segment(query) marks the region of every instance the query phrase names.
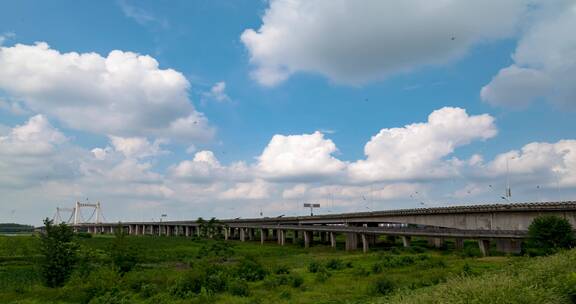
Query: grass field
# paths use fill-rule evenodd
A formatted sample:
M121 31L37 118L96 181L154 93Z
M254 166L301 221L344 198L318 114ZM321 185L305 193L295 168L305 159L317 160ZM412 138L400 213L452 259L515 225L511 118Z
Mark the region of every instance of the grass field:
M574 251L547 258L535 258L499 256L482 258L464 256L451 251L440 251L424 248L425 242L415 241L415 249L405 250L399 245L376 248L367 254L333 249L326 245L315 245L308 250L296 245L279 246L273 243L261 245L257 242L230 241L224 246L222 242L160 237L129 237L125 240L138 254L139 263L135 269L122 276L114 270L108 251L114 236L102 236L91 238L78 238L83 258L77 271L64 287L52 289L43 287L38 270L38 238L31 236L0 237L0 303L368 303L569 303L570 283L574 274L576 263ZM474 244L470 243L464 255L476 256ZM264 275L256 279L248 275L261 268ZM509 297L516 291L522 291L526 296ZM204 275L200 286L198 272ZM531 302L530 298L544 301Z

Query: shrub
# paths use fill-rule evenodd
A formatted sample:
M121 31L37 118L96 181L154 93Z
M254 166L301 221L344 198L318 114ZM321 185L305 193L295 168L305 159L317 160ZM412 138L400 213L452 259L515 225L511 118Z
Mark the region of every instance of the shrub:
M218 241L216 242L211 242L202 246L198 253L198 258L207 257L216 257L222 260L226 260L233 256L235 252L234 251L233 246L229 243L222 241Z
M46 286L51 288L63 286L70 277L77 261L77 250L78 246L73 241L73 231L71 227L63 223L58 225L54 225L52 220L44 219L45 231L41 236L40 254L43 256L40 264L42 277Z
M355 276L364 277L370 275L370 270L369 272L366 268L359 266L361 267L356 268L353 273Z
M332 275L324 268L320 268L316 273L316 281L322 283L328 280L328 278Z
M250 295L250 291L248 285L246 281L240 280L234 280L229 284L228 289L228 291L233 295L237 296L246 297Z
M372 266L372 272L376 274L377 274L381 273L384 269L384 265L382 263L378 262L376 263Z
M290 272L288 266L284 265L279 265L281 266L277 266L274 271L275 274L289 274Z
M76 237L86 239L92 238L92 234L85 232L78 232L77 234L76 232Z
M290 284L291 278L287 275L282 275L277 275L269 276L265 282L264 283L266 287L271 288L275 288L279 286L286 285Z
M379 278L375 281L374 281L373 285L375 292L376 292L382 295L386 295L390 293L394 290L394 284L390 279L386 278Z
M267 273L267 272L262 265L253 259L249 258L245 258L236 266L236 270L235 272L238 277L247 281L251 282L256 281L263 280Z
M333 258L335 259L331 259L326 263L326 267L329 269L334 270L340 270L345 268L345 266L344 262L340 259L339 259Z
M317 261L313 261L309 263L308 267L308 271L311 273L317 273L319 270L323 268L321 264Z
M419 246L414 246L410 247L413 252L418 253L422 253L426 252L426 248Z
M559 249L570 248L574 243L574 237L571 224L566 219L556 216L541 216L536 218L535 218L529 227L528 234L529 237L528 242L528 248L535 248L540 250L545 254L549 254L555 252Z
M200 293L204 282L206 279L205 273L197 271L188 271L175 282L170 291L171 295L180 298L185 298L191 296L193 293L196 294Z
M112 261L114 265L118 272L122 275L130 271L137 265L138 261L136 250L129 245L126 239L126 234L122 228L118 227L115 231L115 238L112 243L109 250Z
M304 281L303 277L297 274L293 274L292 273L290 282L291 281L290 285L295 288L301 287L304 282Z

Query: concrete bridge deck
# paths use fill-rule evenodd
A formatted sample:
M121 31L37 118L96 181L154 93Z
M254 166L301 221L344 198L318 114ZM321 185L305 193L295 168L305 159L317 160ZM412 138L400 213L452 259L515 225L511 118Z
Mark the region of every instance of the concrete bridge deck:
M258 233L262 242L272 239L283 245L289 231L294 242L302 236L305 246L310 246L315 234L322 239L330 238L332 244L335 248L335 234L344 234L346 238L346 249L355 250L360 239L365 252L381 235L393 237L401 237L405 246L409 246L411 237L427 237L434 246L441 247L444 239L454 239L457 247L461 247L464 239L477 240L482 252L487 255L491 240L496 242L498 251L518 253L521 249L521 240L527 236L527 229L534 218L543 215L553 215L565 218L576 228L576 201L559 202L477 205L393 210L355 213L328 214L311 216L238 219L228 219L220 220L226 239L253 240ZM138 222L79 224L74 227L94 233L110 232L119 225L129 233L137 235L149 234L154 235L179 235L190 236L199 233L199 223L193 221ZM271 230L272 237L267 236Z

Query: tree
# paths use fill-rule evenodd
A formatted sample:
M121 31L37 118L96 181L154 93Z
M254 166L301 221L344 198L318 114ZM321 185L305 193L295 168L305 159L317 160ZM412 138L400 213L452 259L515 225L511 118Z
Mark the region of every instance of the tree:
M574 244L574 233L571 224L564 218L556 216L541 216L534 219L529 228L528 234L529 238L528 242L529 248L538 253L547 254L553 253L560 249L569 248Z
M122 275L130 271L137 265L138 261L138 257L134 248L129 245L126 239L126 234L124 230L121 225L118 225L115 230L115 238L111 245L110 250L110 254L114 265L119 274Z
M77 261L77 252L78 246L73 240L74 233L71 227L63 223L58 225L54 225L53 221L47 218L44 220L45 232L41 234L41 239L40 252L42 256L41 265L41 274L45 285L52 288L63 286L69 279Z

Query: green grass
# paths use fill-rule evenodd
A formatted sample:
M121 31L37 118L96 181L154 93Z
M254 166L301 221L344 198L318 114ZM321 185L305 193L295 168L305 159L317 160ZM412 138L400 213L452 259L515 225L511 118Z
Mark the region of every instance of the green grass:
M451 293L460 298L476 296L480 300L454 303L500 303L481 300L492 286L500 286L502 295L512 291L503 287L534 289L527 279L519 279L509 286L504 283L515 275L521 267L535 267L532 272L544 271L543 263L555 271L554 275L569 275L573 269L561 266L569 259L575 265L573 252L555 257L533 259L501 256L482 258L468 257L448 251L438 251L427 249L423 253L402 249L400 245L376 248L367 254L333 249L326 245L315 245L308 249L292 244L281 247L274 243L245 242L231 241L233 253L227 258L210 255L200 257L201 248L216 242L173 237L128 237L127 242L138 252L139 262L137 268L122 277L112 267L108 249L113 237L107 236L76 239L85 252L89 252L92 258L85 268L92 271L76 272L65 287L53 289L43 287L38 272L38 237L0 237L0 303L289 303L364 303L368 302L387 303L392 300L396 303L452 303L447 301L433 302L431 294ZM219 273L228 286L223 291L211 292L205 287L197 293L175 292L175 285L186 289L189 280L197 274L202 265L212 270L221 269ZM247 282L240 281L235 270L248 257L269 271L265 279ZM387 299L375 288L384 278L392 282L393 288ZM567 297L565 289L550 289L540 299L558 299ZM309 272L309 265L317 261L321 269L315 273ZM478 295L473 294L474 285L481 289ZM503 303L533 303L521 301ZM247 286L248 295L243 294Z

